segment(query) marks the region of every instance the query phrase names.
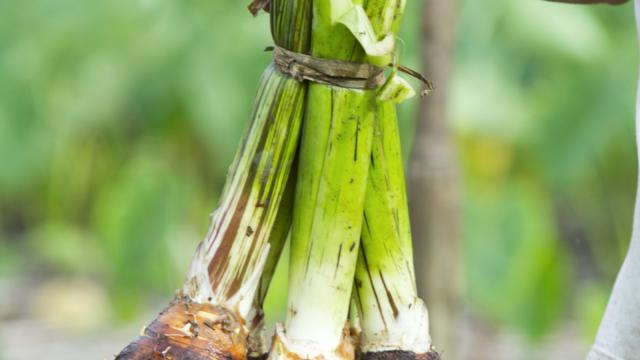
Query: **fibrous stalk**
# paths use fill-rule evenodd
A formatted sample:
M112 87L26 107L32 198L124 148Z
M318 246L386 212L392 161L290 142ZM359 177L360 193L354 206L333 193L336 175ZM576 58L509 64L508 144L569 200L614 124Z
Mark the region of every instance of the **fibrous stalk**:
M169 311L207 304L225 309L235 317L236 328L220 328L222 332L237 332L248 335L244 323L251 310L262 272L270 250L269 239L283 195L296 148L303 103L304 90L298 82L286 78L270 66L265 72L261 84L251 126L248 131L229 174L220 207L214 212L207 236L197 249L180 296L175 301L182 305L178 307L170 306ZM193 339L184 346L190 348L194 356L200 351L196 344L205 333L191 333ZM158 340L168 334L153 332L149 327L141 337ZM169 352L177 350L178 345L172 343L167 346ZM193 357L196 359L215 359L217 355L211 353L208 357ZM135 359L121 354L120 359ZM222 344L213 344L214 349ZM213 339L203 339L203 343Z
M116 359L245 359L248 355L246 340L249 330L247 323L250 314L259 312L255 298L261 296L261 277L266 263L280 255L282 230L276 227L276 233L272 233L280 209L297 148L307 85L283 75L270 65L265 71L260 82L250 124L230 169L218 208L213 214L207 235L196 251L184 285L179 295L137 339L118 355ZM271 4L272 33L275 43L282 47L299 52L308 51L310 22L311 17L309 1L273 0ZM271 247L269 240L272 234L277 238Z
M223 305L238 312L244 319L249 313L269 251L269 239L286 186L297 143L304 92L298 83L285 77L271 67L266 70L254 115L254 124L250 130L235 163L222 196L221 205L212 216L212 222L207 236L198 249L191 266L183 292L193 300L203 303L207 302Z
M367 187L362 235L355 279L354 300L358 313L360 336L360 351L363 359L436 359L438 354L432 351L427 308L417 295L408 207L395 104L391 101L378 101L370 168ZM374 24L378 32L397 32L405 7L405 0L378 3L377 7L384 7L388 11L380 11L374 8L372 14L381 13L381 17Z
M354 164L347 177L356 176L366 181L366 195L363 202L339 203L344 191L362 197L361 187L353 188L344 183L345 175L334 171L333 164L344 162L347 155L336 154L334 159L326 157L333 151L333 142L344 141L344 135L337 131L333 137L335 119L348 118L363 119L356 114L343 110L346 106L336 102L336 88L312 83L304 126L301 163L309 165L307 174L301 166L294 216L289 302L289 310L286 329L279 329L272 353L273 358L349 359L354 357L351 340L354 333L359 337L356 342L364 359L434 359L439 356L431 349L426 306L417 296L407 202L394 102L381 99L393 99L388 88L381 89L373 99L374 109L368 106L359 114L366 115L367 127L374 126L372 151L369 155L370 168L366 171ZM314 55L339 59L346 54L352 54L347 60L379 63L390 57L377 53L355 55L359 44L366 53L369 46L354 32L359 43L354 45L344 33L346 28L334 29L322 22L325 12L334 15L337 1L315 3L314 31L312 37ZM363 9L370 22L363 34L373 31L383 42L396 31L404 8L404 0L391 1L369 1ZM357 261L351 316L358 319L349 330L344 324L352 288L345 287L345 282L352 273L354 260ZM363 110L355 95L360 93L372 96L374 92L339 89L347 95L346 101L352 101L356 111ZM362 209L364 213L359 247L351 226L358 223L351 217ZM340 211L353 210L345 228ZM340 22L353 32L359 26L343 21L348 15L343 15ZM316 123L326 111L331 111L322 124ZM349 183L363 184L351 177ZM318 155L305 157L305 151ZM307 140L307 134L313 134L313 140ZM324 99L325 103L316 103L316 99ZM344 253L345 246L349 247L348 253Z
M377 106L375 90L358 90L323 84L310 83L303 126L292 228L288 307L286 325L278 329L270 357L274 359L352 359L355 355L347 321L361 231L368 171L370 162L374 120ZM362 16L362 2L347 0L315 0L314 5L311 55L320 58L359 62L384 62L387 57L378 54L374 57L367 56L366 47L381 48L375 44L376 38L366 39L368 46L351 32L359 27L349 15ZM369 1L366 10L379 17L385 12L384 1ZM367 35L379 28L373 20L368 25ZM377 32L380 38L387 39L387 34Z
M429 334L427 308L417 295L412 250L412 243L400 144L395 107L391 102L381 102L378 107L375 125L372 154L366 194L362 235L355 278L354 301L358 310L360 333L360 349L363 359L391 358L402 359L426 358L437 355L431 353L431 340Z
M353 281L358 243L361 228L363 204L371 143L373 115L373 96L362 91L354 95L352 90L312 84L310 88L302 142L291 239L290 285L286 329L287 337L293 345L288 350L304 357L313 358L322 354L326 359L341 347L343 329L347 316L349 298Z
M258 359L265 358L269 351L269 343L265 337L265 327L263 305L278 263L280 259L280 255L290 232L296 174L297 170L294 163L283 198L280 205L277 217L273 226L269 241L270 247L270 251L264 266L262 275L257 289L252 312L247 319L247 324L249 332L248 341L248 355L250 359Z

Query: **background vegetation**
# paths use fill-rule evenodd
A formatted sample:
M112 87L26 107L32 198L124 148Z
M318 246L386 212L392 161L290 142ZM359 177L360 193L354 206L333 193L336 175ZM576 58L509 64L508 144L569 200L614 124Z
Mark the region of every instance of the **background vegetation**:
M271 56L261 50L270 43L266 15L253 20L242 3L204 0L121 0L99 1L51 0L23 1L0 1L0 322L42 315L48 322L88 330L125 322L156 310L180 284L193 251L204 232L250 110L257 80ZM632 6L587 8L532 1L491 0L487 1L460 0L458 37L451 106L463 176L463 260L466 304L475 317L538 342L566 323L575 324L586 341L593 337L630 235L636 176L634 114L637 56ZM419 68L419 1L412 1L401 35L400 54L404 63ZM401 105L403 139L408 155L417 99ZM279 278L269 303L271 320L279 317L284 303L284 278ZM88 321L81 309L89 301L93 319Z

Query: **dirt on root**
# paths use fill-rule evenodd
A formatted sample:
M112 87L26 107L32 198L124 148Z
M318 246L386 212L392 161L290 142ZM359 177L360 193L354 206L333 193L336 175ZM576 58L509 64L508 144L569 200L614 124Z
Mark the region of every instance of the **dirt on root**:
M143 334L127 346L116 356L116 360L166 360L175 359L208 360L224 359L233 360L246 360L246 334L238 318L231 312L223 308L206 304L197 304L184 299L180 299L173 302L148 326L144 329Z

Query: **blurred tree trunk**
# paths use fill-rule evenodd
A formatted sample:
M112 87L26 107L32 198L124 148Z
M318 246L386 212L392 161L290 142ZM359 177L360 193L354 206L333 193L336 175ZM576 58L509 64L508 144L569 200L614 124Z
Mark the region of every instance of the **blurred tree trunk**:
M422 11L422 44L423 72L435 83L435 91L421 102L409 169L410 204L415 245L415 254L419 295L425 300L430 311L432 333L434 342L449 360L457 359L456 351L459 316L460 263L459 254L459 196L457 158L448 119L447 107L448 99L448 86L451 69L455 30L455 1L424 0Z

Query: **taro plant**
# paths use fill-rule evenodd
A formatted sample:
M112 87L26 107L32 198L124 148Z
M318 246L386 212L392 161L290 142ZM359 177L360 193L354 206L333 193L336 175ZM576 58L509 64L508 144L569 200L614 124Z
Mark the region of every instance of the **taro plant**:
M117 359L239 359L268 357L272 359L321 359L386 358L429 359L438 357L431 347L426 306L416 295L410 231L395 104L413 95L413 90L397 74L394 39L404 8L405 0L255 0L249 7L254 14L263 8L269 12L274 43L274 63L267 68L260 82L249 127L232 164L218 209L211 215L210 229L196 251L184 285L167 308L143 332L118 355ZM287 322L278 326L270 347L263 337L262 302L287 235L291 242Z

